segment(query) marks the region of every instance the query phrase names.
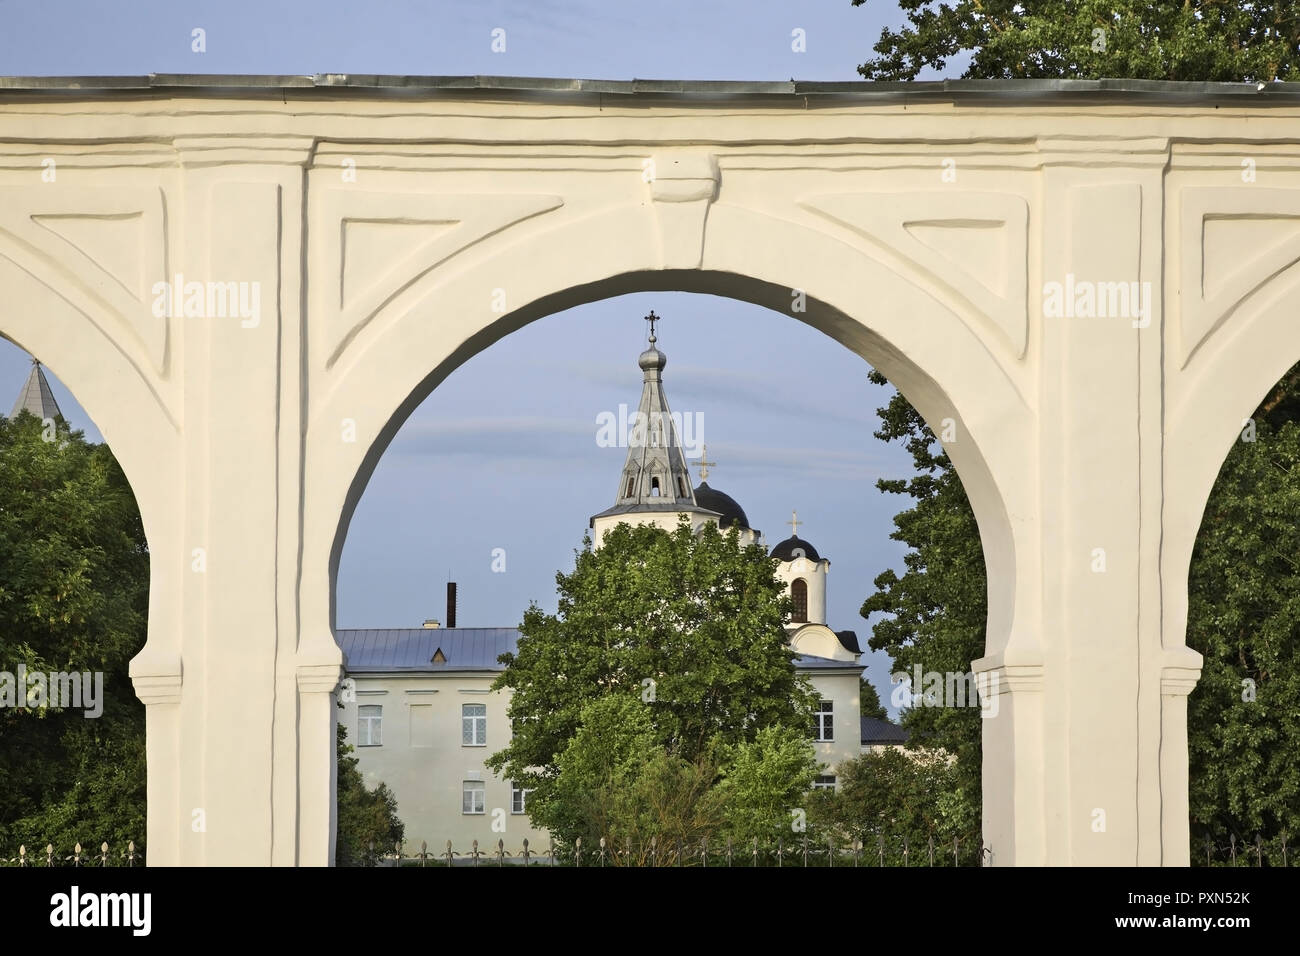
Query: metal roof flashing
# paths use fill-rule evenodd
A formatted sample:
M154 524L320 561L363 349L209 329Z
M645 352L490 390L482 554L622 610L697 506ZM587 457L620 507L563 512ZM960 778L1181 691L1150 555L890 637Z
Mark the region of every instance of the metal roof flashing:
M998 80L956 79L902 82L848 81L616 80L495 76L413 76L336 73L302 75L163 74L129 76L66 76L0 77L0 94L98 95L116 93L225 96L279 94L289 90L328 95L349 94L423 97L466 93L506 95L511 98L604 95L713 100L731 100L779 97L882 100L947 99L1026 99L1092 97L1126 100L1207 100L1230 98L1238 105L1267 103L1300 97L1300 83L1233 83L1164 81L1125 79L1054 79Z

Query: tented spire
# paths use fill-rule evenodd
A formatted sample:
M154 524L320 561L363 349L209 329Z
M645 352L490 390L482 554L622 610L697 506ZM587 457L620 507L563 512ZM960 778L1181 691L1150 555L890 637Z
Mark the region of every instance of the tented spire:
M14 418L24 409L40 419L60 419L62 415L38 360L33 359L31 373L18 395L9 417Z

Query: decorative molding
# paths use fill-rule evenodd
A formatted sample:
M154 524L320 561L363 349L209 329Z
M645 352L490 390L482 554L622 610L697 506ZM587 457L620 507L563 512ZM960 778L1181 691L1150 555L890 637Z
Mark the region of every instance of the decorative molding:
M1027 246L1028 206L1023 196L1007 193L964 192L953 190L891 193L870 192L815 195L799 201L800 206L868 240L881 253L900 262L922 288L942 290L975 315L998 337L1016 359L1024 358L1027 345Z
M1300 190L1263 188L1254 185L1190 188L1181 191L1180 252L1180 364L1184 368L1198 349L1223 325L1243 302L1300 259Z
M328 351L326 368L332 367L361 330L401 293L461 252L525 220L562 207L563 198L551 195L380 192L345 186L322 190L319 216L312 220L321 237L325 262L337 269L336 286L325 295L323 320Z
M162 188L79 187L50 184L31 187L0 187L0 230L21 247L18 254L5 253L32 276L55 291L90 318L111 341L121 343L123 335L100 323L105 317L125 331L136 348L123 350L147 381L166 371L168 336L167 318L153 315L153 283L172 280L168 268L164 200Z

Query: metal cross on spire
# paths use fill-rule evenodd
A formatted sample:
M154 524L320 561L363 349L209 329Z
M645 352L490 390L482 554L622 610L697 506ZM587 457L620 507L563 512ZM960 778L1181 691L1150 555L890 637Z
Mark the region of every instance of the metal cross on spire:
M792 521L786 522L792 526L792 536L797 537L797 527L804 522L797 521L797 511L792 510Z
M644 318L650 325L649 341L652 346L657 340L655 334L655 323L661 321L661 317L658 317L652 309L651 312Z
M707 461L707 444L703 444L701 458L698 463L701 481L707 480L709 472L709 468L716 465L716 462Z

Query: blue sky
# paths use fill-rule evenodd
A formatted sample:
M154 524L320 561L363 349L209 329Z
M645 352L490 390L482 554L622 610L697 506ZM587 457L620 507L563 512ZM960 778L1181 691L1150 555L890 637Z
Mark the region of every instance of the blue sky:
M653 293L600 301L540 320L495 344L454 372L407 421L374 474L352 522L338 578L338 627L417 626L427 617L443 618L447 576L460 583L460 626L517 625L530 600L553 610L555 572L569 569L591 515L612 505L624 451L597 445L597 415L638 401L641 375L636 365L650 308L663 317L659 345L669 357L664 384L673 411L699 417L713 467L708 482L736 498L770 545L789 535L790 511L798 508L801 533L829 559L828 624L857 630L864 645L870 629L857 613L878 572L901 565L902 547L888 537L901 500L876 491L875 479L908 474L906 454L873 438L875 411L891 394L866 382L867 365L831 339L789 317L733 300L680 293ZM282 2L24 2L0 0L0 73L11 75L97 75L163 73L306 74L332 72L438 75L479 74L624 79L852 80L883 26L902 20L892 2L853 8L848 0L615 3L584 0L513 2ZM28 370L28 356L0 339L0 413L6 413ZM98 432L51 370L51 384L67 418L98 441ZM867 654L868 674L887 701L889 661L884 654ZM191 53L191 30L205 30L207 52ZM506 572L491 571L493 548L506 549ZM505 30L505 52L492 52L492 30ZM805 52L791 49L795 30L804 31Z

